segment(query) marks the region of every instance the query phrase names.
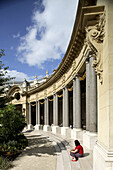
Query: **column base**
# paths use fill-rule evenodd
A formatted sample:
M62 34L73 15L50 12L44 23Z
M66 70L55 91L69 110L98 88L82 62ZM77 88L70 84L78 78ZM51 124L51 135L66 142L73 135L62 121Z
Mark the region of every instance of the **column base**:
M57 126L53 126L51 127L52 129L52 133L57 134L57 133L61 133L61 127Z
M97 137L97 133L94 133L86 131L83 135L83 145L87 147L89 149L93 150L95 143L96 145Z
M83 138L83 130L81 129L73 128L71 132L71 138L73 139L77 139L82 140Z
M63 135L69 137L71 136L71 129L68 127L61 127L61 135Z
M43 125L37 124L35 126L35 130L43 130Z
M93 156L93 170L102 170L100 169L105 170L112 170L113 168L113 150L110 152L106 150L101 146L98 144L97 143L94 147Z
M28 124L28 130L33 130L33 125L32 124Z
M51 131L51 126L49 125L44 125L43 127L43 131Z

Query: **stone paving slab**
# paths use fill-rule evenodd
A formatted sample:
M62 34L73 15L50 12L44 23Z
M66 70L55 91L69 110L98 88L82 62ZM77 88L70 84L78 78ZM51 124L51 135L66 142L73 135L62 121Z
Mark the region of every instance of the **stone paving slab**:
M56 152L55 147L52 141L49 140L48 137L38 134L37 134L33 131L34 132L26 133L25 134L29 140L29 144L28 146L22 153L13 163L13 168L9 169L12 170L56 170L56 166L57 156Z

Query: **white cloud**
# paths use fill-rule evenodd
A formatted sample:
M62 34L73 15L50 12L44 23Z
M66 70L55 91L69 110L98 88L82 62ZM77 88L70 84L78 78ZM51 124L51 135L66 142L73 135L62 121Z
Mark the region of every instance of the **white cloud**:
M42 65L45 61L53 59L60 59L62 53L63 55L66 51L71 35L74 22L76 8L78 0L51 0L53 1L47 0L43 0L43 5L45 6L45 10L41 13L40 12L35 10L32 17L32 24L31 26L26 28L27 32L25 36L21 37L20 38L20 45L18 48L18 58L22 63L26 63L32 66L38 65L38 67L42 67Z
M22 72L18 72L17 70L7 70L7 72L6 76L14 77L16 78L11 80L13 81L14 79L15 83L17 81L21 81L19 82L24 81L24 79L25 77L27 81L30 81L35 80L35 75L33 76L29 76L26 74ZM39 75L38 77L37 75L37 79L39 79L43 77L43 75Z
M13 35L13 38L19 38L20 37L20 33L15 34L17 35Z
M19 72L15 70L7 70L7 72L6 76L14 77L16 78L12 80L13 82L13 80L16 81L24 81L24 78L26 78L26 80L31 81L29 80L34 80L35 78L35 76L30 77L26 74L22 72Z

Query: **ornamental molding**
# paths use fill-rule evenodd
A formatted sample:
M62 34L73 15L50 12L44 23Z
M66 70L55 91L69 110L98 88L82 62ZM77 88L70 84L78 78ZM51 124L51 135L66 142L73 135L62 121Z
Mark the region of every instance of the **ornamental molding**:
M91 50L92 51L93 51L95 55L95 59L92 65L92 66L95 70L96 73L99 77L100 83L104 82L103 81L103 59L102 57L103 53L102 55L103 51L103 43L105 35L105 29L104 31L105 25L105 13L103 13L99 15L99 19L98 24L94 25L95 26L90 26L86 27L86 44Z
M73 62L72 67L73 72L76 68L76 58Z
M44 90L44 97L47 97L47 90L48 89Z
M39 96L38 92L36 95L36 99L38 100Z
M62 87L66 86L65 85L66 78L65 73L62 77Z
M53 94L56 93L56 83L54 83L53 86Z

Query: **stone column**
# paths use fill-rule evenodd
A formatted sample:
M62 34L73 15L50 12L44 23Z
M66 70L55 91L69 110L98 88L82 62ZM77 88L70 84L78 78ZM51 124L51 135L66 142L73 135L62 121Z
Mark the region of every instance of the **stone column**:
M89 99L90 103L89 101L90 105L90 112L89 121L90 119L89 123L90 121L89 127L89 131L92 132L96 132L97 130L97 78L94 68L92 66L94 60L94 56L92 55L91 55L89 60L90 62L90 101Z
M38 123L40 126L40 101L38 101Z
M69 102L68 93L68 89L69 88L65 87L65 102L64 106L65 104L64 108L65 107L64 120L64 127L69 127Z
M71 133L71 138L78 139L82 139L83 135L83 132L81 128L81 93L80 80L78 75L76 75L73 80L73 129Z
M35 130L42 130L42 125L40 125L40 101L36 101L36 121Z
M32 129L33 127L31 123L31 103L29 103L29 120L28 129Z
M44 125L43 129L44 131L48 131L51 130L49 123L49 102L48 98L45 98L44 109Z
M63 89L63 127L61 129L61 134L64 135L71 137L71 133L69 127L69 111L68 107L69 107L68 92L68 88L66 87L64 88Z
M46 124L49 125L49 101L47 97L46 102Z
M75 125L77 129L81 129L81 94L80 81L78 76L76 76L76 101L75 105L76 109L75 115L76 117L75 121Z
M58 125L58 97L56 93L56 122L55 123L57 127Z
M86 62L86 133L84 133L83 138L83 145L90 149L93 149L95 144L97 140L97 135L96 130L97 132L97 79L95 71L93 67L92 66L94 60L94 56L92 55L90 55L89 58L89 62Z
M86 61L86 130L89 131L89 126L90 118L89 120L90 112L90 74L89 61Z
M77 127L76 126L75 121L76 123L76 115L75 117L76 113L76 108L75 104L76 100L76 81L74 77L73 82L73 128Z
M36 100L36 126L38 123L38 102Z
M47 112L46 103L46 99L45 97L44 106L44 125L47 125Z
M56 115L55 117L56 113L56 97L54 93L53 98L53 124L55 127L56 123Z
M58 125L58 98L57 94L54 94L53 97L53 121L52 132L55 133L60 133L60 127Z
M65 88L63 88L63 127L65 127Z
M29 124L31 124L31 103L29 103Z

